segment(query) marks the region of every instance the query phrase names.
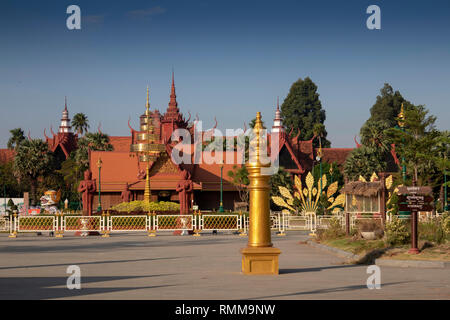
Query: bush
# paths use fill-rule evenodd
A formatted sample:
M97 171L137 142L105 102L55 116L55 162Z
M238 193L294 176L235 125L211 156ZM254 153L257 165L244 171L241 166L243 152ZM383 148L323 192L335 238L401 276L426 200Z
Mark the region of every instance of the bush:
M450 234L450 215L447 211L447 213L444 213L441 218L442 220L442 227L447 238Z
M432 242L437 244L441 244L446 241L445 240L445 233L444 231L442 222L438 220L435 221L422 223L418 223L418 232L419 240L423 240Z
M401 245L408 243L409 239L410 239L410 235L404 221L400 220L397 216L392 216L392 220L386 224L385 233L385 240L386 244L390 246Z
M150 202L135 200L137 201L125 202L121 203L111 207L111 209L120 212L125 212L129 213L134 212L142 212L163 211L179 211L181 206L177 203L173 202L160 201L162 202Z
M441 244L446 242L450 235L450 217L447 213L441 216L441 217L430 222L419 223L418 227L419 239L432 242L437 244Z
M333 217L330 221L327 229L320 229L317 234L319 240L324 240L341 238L341 237L345 236L345 232L342 227L340 220L339 218Z

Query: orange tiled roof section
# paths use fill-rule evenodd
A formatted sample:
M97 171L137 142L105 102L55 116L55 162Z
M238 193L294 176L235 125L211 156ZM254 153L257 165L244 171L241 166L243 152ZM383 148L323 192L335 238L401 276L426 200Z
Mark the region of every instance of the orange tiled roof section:
M323 148L322 150L323 156L323 160L328 163L331 163L336 162L339 166L343 166L349 154L353 149L354 148ZM315 150L315 151L317 155L318 149Z
M139 167L137 158L132 153L126 152L91 151L90 169L92 173L92 178L97 180L98 184L98 171L97 162L100 157L102 161L101 176L101 190L107 192L115 192L123 190L125 183L129 183L131 190L135 189L144 190L144 180L140 180L137 176L140 169L145 169L145 164L141 163ZM156 190L175 189L176 185L180 179L180 176L178 172L172 173L156 173L155 175L151 175L151 189Z
M6 149L0 149L0 163L6 163L13 160L14 158L15 153L14 150Z
M131 136L111 136L110 139L110 144L112 144L114 148L114 151L119 152L129 152L130 150L131 140Z
M145 169L145 164L141 163L139 168L137 159L131 152L123 152L91 151L90 168L92 172L92 178L98 180L98 173L97 162L100 157L102 161L101 177L102 191L121 191L126 182L131 183L130 189L138 189L142 190L144 187L144 180L139 180L137 176L139 169ZM205 156L220 157L219 153L213 153L205 151L202 164L191 166L193 165L184 166L191 172L194 183L194 189L211 190L218 190L220 187L220 169L221 165L216 163L211 164L205 163ZM179 173L175 171L171 173L163 173L159 172L151 176L151 188L154 190L175 189L176 185L181 178ZM228 159L234 159L233 163L223 163L223 171L224 191L236 190L232 183L232 179L228 175L228 171L232 171L238 156L238 152L224 152L223 155L224 162Z

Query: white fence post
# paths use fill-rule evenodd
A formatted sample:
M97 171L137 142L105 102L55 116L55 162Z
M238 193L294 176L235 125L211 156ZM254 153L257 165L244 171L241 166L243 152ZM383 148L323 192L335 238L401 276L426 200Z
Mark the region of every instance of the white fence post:
M17 236L16 219L17 214L15 213L12 215L10 215L10 233L9 238L16 238Z

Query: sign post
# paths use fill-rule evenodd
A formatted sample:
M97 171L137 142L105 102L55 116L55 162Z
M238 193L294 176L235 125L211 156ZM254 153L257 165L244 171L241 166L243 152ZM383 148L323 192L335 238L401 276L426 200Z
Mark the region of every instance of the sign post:
M411 187L399 187L399 211L411 211L412 214L411 219L411 247L408 253L413 254L419 254L418 243L418 211L431 211L433 207L432 205L433 199L431 195L432 191L431 187L419 187L413 186Z

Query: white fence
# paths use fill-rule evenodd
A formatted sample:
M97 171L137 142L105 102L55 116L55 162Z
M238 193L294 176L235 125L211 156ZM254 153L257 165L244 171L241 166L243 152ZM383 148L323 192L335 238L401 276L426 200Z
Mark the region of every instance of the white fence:
M155 236L157 232L172 232L177 231L199 235L204 231L230 231L238 232L242 235L246 235L249 228L249 216L242 214L206 214L196 213L191 215L158 215L154 214L142 215L120 215L120 216L105 214L101 216L94 216L90 217L58 214L54 216L16 216L10 221L6 218L0 218L0 231L10 231L10 237L16 237L19 232L54 232L58 238L65 233L74 232L84 234L91 232L101 233L107 238L111 233L132 232L147 232L149 236ZM285 231L309 231L313 234L319 229L325 229L329 227L332 219L337 219L342 227L346 227L346 218L343 212L337 214L322 216L318 216L313 212L298 215L288 214L281 212L270 212L270 229L280 235L285 235ZM366 220L382 220L380 216L370 217L353 214L350 217L350 227L355 228L357 224Z
M244 236L248 227L248 217L242 214L210 214L204 215L200 214L186 215L158 215L154 214L142 215L122 215L120 216L105 214L101 216L79 216L57 214L53 216L14 216L11 221L5 217L0 222L0 231L10 231L10 237L15 238L19 232L52 232L58 237L62 237L64 233L74 232L83 235L94 232L101 233L104 237L108 237L110 233L131 232L147 232L149 236L155 236L157 232L170 232L179 231L185 233L194 233L198 236L203 231L238 231Z

